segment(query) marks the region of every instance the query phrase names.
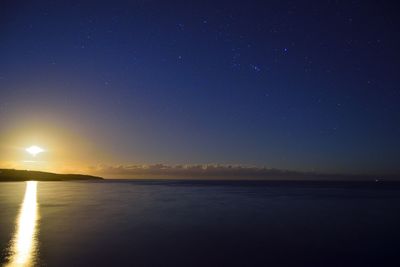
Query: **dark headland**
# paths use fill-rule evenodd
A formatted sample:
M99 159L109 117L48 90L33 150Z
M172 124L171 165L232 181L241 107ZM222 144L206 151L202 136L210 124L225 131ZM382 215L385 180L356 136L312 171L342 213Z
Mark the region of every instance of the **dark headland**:
M9 169L0 169L0 182L19 181L27 181L31 180L42 181L61 181L84 180L102 180L103 178L95 176L79 174L60 174L38 171L21 170Z

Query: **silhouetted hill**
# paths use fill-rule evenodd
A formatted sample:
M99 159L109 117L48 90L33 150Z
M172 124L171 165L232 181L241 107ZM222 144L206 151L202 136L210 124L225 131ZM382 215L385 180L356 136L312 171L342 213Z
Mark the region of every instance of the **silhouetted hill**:
M58 181L81 180L100 180L104 178L94 176L78 174L59 174L46 172L36 171L21 170L9 169L0 169L0 182L5 181L26 181L30 180L45 181Z

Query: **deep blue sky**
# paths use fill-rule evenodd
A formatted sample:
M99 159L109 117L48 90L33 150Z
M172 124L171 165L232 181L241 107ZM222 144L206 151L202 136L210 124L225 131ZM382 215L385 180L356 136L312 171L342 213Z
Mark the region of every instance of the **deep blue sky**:
M24 131L28 134L47 129L63 129L81 137L97 151L88 162L109 164L152 163L181 164L206 163L237 164L272 167L284 169L331 172L400 173L400 57L399 20L395 5L373 1L191 1L142 1L101 1L88 3L55 1L3 1L0 7L0 122L3 155L6 151L7 134ZM84 148L75 146L76 153L80 154Z

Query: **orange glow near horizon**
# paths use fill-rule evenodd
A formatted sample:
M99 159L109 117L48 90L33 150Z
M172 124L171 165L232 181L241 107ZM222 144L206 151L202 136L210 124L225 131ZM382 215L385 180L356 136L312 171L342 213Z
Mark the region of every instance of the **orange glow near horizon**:
M42 171L61 173L88 173L88 167L95 165L101 162L115 162L111 153L104 148L107 146L98 146L97 141L87 137L87 132L81 132L61 124L57 122L44 120L38 121L23 121L23 120L0 133L0 168Z

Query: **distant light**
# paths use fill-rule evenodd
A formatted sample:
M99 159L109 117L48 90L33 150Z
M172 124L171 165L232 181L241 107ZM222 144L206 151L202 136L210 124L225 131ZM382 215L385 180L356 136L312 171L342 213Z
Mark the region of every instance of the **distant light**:
M44 152L45 151L41 148L35 145L33 146L32 146L28 148L25 149L27 152L33 156L35 156L40 153Z

